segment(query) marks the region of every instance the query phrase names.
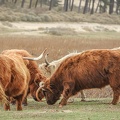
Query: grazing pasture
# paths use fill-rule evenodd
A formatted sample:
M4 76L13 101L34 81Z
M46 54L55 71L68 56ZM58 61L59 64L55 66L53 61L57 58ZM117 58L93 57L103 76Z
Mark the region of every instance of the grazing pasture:
M6 112L2 110L0 110L0 116L1 120L34 120L32 119L37 120L71 120L75 119L73 120L119 120L120 116L119 112L120 110L120 104L119 104L115 106L108 104L108 103L112 100L107 98L97 99L86 99L89 101L85 102L80 102L78 98L76 98L74 103L70 104L67 105L62 108L58 108L58 105L56 104L52 106L47 105L45 102L40 103L36 102L32 99L29 99L29 105L25 107L23 111L16 112L15 107L16 106L12 106L11 111Z
M32 99L31 96L28 99L28 106L23 106L23 111L17 112L15 107L14 104L11 108L11 111L5 112L2 105L0 107L0 119L2 120L6 119L7 120L34 120L32 119L39 120L71 120L118 120L120 117L120 103L114 106L115 105L107 104L111 102L112 98L112 93L111 88L108 86L102 89L85 90L86 98L87 102L80 102L80 98L77 98L79 95L76 97L74 103L68 103L68 105L63 107L64 108L58 108L58 102L54 105L50 106L45 102L45 98L42 102L37 102ZM62 57L70 52L78 51L79 52L90 49L109 49L113 48L118 47L120 46L120 37L119 33L115 32L90 32L88 33L79 33L79 35L59 35L61 36L47 34L43 35L23 35L22 33L18 35L16 34L9 34L11 35L6 34L0 35L0 52L7 49L24 49L31 53L34 56L38 56L46 47L49 54L48 59L50 62L54 60L58 59ZM44 57L42 60L38 61L38 64L44 62Z

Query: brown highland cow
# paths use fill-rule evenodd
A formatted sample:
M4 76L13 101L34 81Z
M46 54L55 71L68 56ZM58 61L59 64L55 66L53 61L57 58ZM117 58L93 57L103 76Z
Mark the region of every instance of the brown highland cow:
M39 86L39 82L46 80L46 77L43 76L38 66L36 61L32 61L30 60L28 64L26 64L27 67L29 71L30 75L29 89L28 90L27 95L30 93L34 100L37 101L36 94L36 92ZM26 57L32 57L32 55L25 50L13 49L9 50L6 50L2 52L2 54L12 56L14 54L19 55L17 56L22 56L22 59L24 56L24 59L28 58ZM45 51L46 51L45 49L39 57L40 60L42 58ZM23 103L25 105L27 105L27 97L26 97ZM44 97L43 94L38 95L41 96L41 99ZM24 62L28 61L26 60L25 59Z
M51 105L55 103L60 97L62 93L63 95L63 97L60 103L60 107L63 107L61 106L66 105L68 98L76 94L81 90L93 88L101 88L107 86L105 85L110 85L113 91L113 97L112 104L116 105L119 99L120 91L120 54L119 50L112 50L104 49L102 50L90 50L79 54L68 58L62 62L56 71L49 79L44 82L41 82L40 85L39 89L37 90L36 95L37 99L40 99L38 93L42 90L46 99L47 103Z
M28 86L30 78L30 75L28 70L26 66L29 63L29 61L26 61L26 65L25 64L22 57L17 55L10 55L12 56L4 55L0 55L0 84L2 87L7 98L10 98L11 97L15 99L16 100L17 110L22 110L22 101L23 101L25 96L26 96L28 90ZM5 110L10 110L10 105L9 103L5 103L5 107L4 105Z

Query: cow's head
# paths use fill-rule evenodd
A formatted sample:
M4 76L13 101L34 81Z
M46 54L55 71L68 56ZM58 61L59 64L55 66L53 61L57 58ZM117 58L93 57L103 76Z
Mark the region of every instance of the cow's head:
M46 66L46 63L42 63L44 64L40 64L39 67L41 71L46 77L50 77L54 72L56 67L55 66L54 64L50 64Z
M37 74L36 75L34 81L35 82L33 82L29 85L30 89L31 96L32 96L35 101L38 101L38 99L36 97L36 92L39 87L39 83L41 82L41 75ZM39 101L41 101L44 96L42 92L43 91L39 92L39 96L40 100Z
M36 94L37 99L40 100L39 93L40 92L41 93L42 92L43 93L45 98L46 98L47 104L52 105L53 103L54 105L56 101L59 100L60 96L60 92L54 84L51 84L49 80L44 81L46 82L40 82L39 86L40 86L37 91Z
M28 65L30 66L28 68L30 73L31 79L29 85L29 89L28 94L30 92L33 98L33 99L37 101L36 94L36 92L39 87L39 83L42 81L46 80L46 77L42 75L42 74L38 67L36 62L33 62L34 61L40 60L43 56L46 50L46 48L41 54L39 57L34 57L36 58L31 57L33 58L29 57L23 57L24 60L28 60L33 61L29 63L32 63ZM39 92L39 96L41 100L44 96L43 94Z
M56 65L53 63L55 62L49 63L47 59L48 54L46 54L45 57L45 63L39 65L39 67L41 71L46 77L50 77L54 72L56 68Z

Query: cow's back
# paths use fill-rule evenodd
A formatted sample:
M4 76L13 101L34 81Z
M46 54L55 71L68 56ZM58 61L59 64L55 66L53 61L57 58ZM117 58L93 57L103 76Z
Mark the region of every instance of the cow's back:
M65 82L69 82L71 81L75 83L75 91L78 91L82 89L93 88L100 88L105 86L109 84L110 80L112 80L111 75L114 76L113 74L117 75L119 78L120 68L120 53L116 51L108 50L93 50L84 52L83 53L69 58L62 62L60 66L57 70L55 74L51 77L51 81L53 79L55 79L59 81L61 79Z
M30 75L28 69L27 70L25 63L24 65L23 59L15 55L14 56L10 56L10 57L6 55L0 55L0 67L1 65L0 77L1 81L6 93L6 95L14 97L15 96L17 96L21 94L24 90L28 88L28 86L30 79Z

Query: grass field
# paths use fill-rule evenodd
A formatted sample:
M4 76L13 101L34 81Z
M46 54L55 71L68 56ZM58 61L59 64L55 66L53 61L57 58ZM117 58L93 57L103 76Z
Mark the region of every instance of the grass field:
M40 103L33 101L30 97L28 100L29 105L27 107L23 107L23 111L18 111L14 110L17 109L12 104L11 111L6 112L1 109L3 109L1 105L0 115L0 119L3 120L40 120L40 119L43 120L119 120L120 116L119 112L120 110L120 104L113 106L115 105L107 104L111 102L111 98L91 99L87 99L87 101L85 102L80 102L80 99L76 98L74 102L75 103L70 103L62 108L58 108L58 102L54 105L50 106L45 103L45 101Z
M85 90L86 98L87 102L80 102L80 98L75 98L75 99L74 103L70 103L64 107L59 109L58 104L59 100L55 105L51 106L47 105L45 101L40 103L36 102L31 98L28 99L28 104L30 104L26 107L23 106L23 111L16 111L16 110L15 106L11 106L11 111L6 112L3 110L3 106L1 104L0 111L0 120L34 120L66 120L120 120L120 104L114 105L109 104L112 100L112 92L109 86L100 90L99 89L89 90ZM7 49L25 49L35 56L38 56L46 47L49 54L49 56L48 60L51 61L62 57L70 52L78 51L79 52L90 49L109 49L113 48L118 47L120 46L120 36L118 32L91 32L87 33L82 33L78 35L59 35L61 36L47 34L45 35L24 35L9 34L5 33L0 35L0 52ZM41 60L37 62L40 63L44 62L44 59Z

